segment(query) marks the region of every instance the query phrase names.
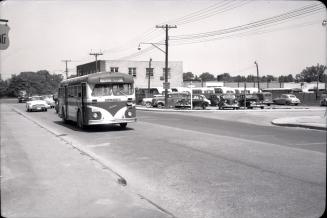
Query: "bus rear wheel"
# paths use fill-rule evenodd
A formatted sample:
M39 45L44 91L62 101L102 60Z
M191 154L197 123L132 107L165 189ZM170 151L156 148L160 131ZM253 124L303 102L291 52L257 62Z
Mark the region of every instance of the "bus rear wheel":
M125 129L127 125L127 123L120 123L120 127L123 129Z

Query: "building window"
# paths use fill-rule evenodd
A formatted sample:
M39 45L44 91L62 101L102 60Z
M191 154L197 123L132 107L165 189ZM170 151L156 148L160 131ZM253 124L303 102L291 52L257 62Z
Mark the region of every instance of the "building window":
M172 78L171 77L171 70L172 69L168 68L168 79ZM165 68L163 68L163 74L162 75L164 81L165 75Z
M134 77L136 77L136 68L128 68L128 74Z
M112 72L118 72L118 67L110 67L110 72L114 73Z
M153 77L154 73L154 68L146 68L146 77L149 77L149 73L150 73L150 77Z

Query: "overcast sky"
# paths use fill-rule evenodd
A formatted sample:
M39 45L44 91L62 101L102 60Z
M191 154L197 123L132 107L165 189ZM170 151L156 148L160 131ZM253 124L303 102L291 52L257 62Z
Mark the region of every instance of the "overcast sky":
M169 61L183 61L183 71L198 74L209 72L215 75L226 72L232 75L241 75L256 74L255 61L259 64L260 75L283 75L299 73L306 67L318 64L326 65L326 26L321 25L326 16L326 7L318 1L236 1L174 0L144 0L62 1L26 1L11 0L0 3L0 18L8 19L10 44L9 49L1 51L0 61L2 78L5 79L24 71L48 70L52 73L62 73L65 69L65 64L61 61L67 59L73 60L68 64L71 75L76 72L76 65L94 61L94 56L89 55L90 52L103 52L99 59L104 60L123 59L148 61L150 57L155 61L164 61L165 56L163 52L148 44L141 45L141 50L137 50L139 42L156 43L164 39L165 31L154 27L159 24L177 25L176 29L169 29ZM181 40L181 35L190 35L192 40ZM190 34L207 33L203 36ZM209 33L214 31L213 36L208 37ZM142 52L138 57L134 54ZM271 18L282 14L284 16ZM226 29L233 31L226 33Z

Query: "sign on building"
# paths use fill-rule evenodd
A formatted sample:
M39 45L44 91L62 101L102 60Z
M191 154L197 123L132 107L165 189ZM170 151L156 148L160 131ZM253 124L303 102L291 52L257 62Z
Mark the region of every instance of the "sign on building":
M8 48L9 46L9 39L8 34L10 29L8 25L6 24L0 24L0 50L4 50Z
M170 83L168 82L164 82L163 85L163 89L170 89Z

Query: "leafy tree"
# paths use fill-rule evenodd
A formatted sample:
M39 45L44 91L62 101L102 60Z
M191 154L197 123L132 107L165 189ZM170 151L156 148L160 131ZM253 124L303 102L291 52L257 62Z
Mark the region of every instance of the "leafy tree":
M6 96L7 94L8 85L7 81L5 81L1 79L0 80L0 97Z
M26 90L29 94L33 95L34 94L49 94L54 93L57 89L60 82L63 78L63 76L59 74L58 75L56 74L50 75L48 71L44 70L42 70L35 73L36 72L22 72L18 75L13 75L11 79L9 80L9 84L7 90L8 97L9 96L17 96L18 92L21 90Z
M225 82L230 81L231 81L231 77L229 73L225 73L217 75L217 81L227 81Z
M194 74L191 72L186 72L188 73L183 73L183 81L189 81L194 79Z
M202 81L215 81L216 80L214 75L211 74L207 72L203 73L198 77L202 79Z
M301 73L296 75L296 80L299 82L310 82L317 81L318 76L319 74L319 81L322 82L326 81L326 75L324 75L324 71L326 68L326 66L318 64L316 66L306 67Z

